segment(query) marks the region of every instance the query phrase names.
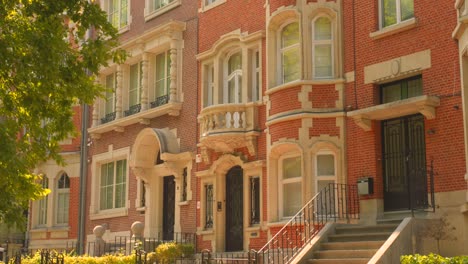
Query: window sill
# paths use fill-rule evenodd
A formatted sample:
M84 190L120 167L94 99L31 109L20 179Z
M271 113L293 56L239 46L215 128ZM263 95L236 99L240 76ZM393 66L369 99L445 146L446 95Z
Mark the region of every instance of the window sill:
M214 230L212 229L202 229L204 230L199 230L197 233L197 235L212 235L214 234Z
M217 0L217 1L213 3L208 5L204 5L203 7L199 9L200 14L201 13L205 12L222 4L226 3L227 0Z
M181 0L175 0L175 1L165 6L155 10L149 11L148 12L145 6L145 22L146 22L152 19L169 11L181 5Z
M143 207L138 207L137 206L136 211L141 212L145 212L146 208L145 206Z
M417 20L416 18L412 18L397 24L383 28L377 31L370 33L369 36L374 40L375 40L389 36L395 34L414 28L417 26Z
M128 25L127 25L123 27L118 29L118 34L122 34L130 30L130 26Z
M92 138L100 139L101 134L111 131L124 132L124 127L139 123L145 124L149 124L149 119L155 118L163 115L178 116L182 107L182 103L173 103L169 102L169 103L134 114L126 117L122 117L114 120L107 123L98 125L94 127L87 129Z
M128 215L128 210L125 208L121 208L123 209L117 209L103 210L96 213L90 213L90 217L89 215L90 220L95 220L111 218L126 216Z
M186 201L182 201L178 202L179 207L180 206L184 206L189 204L189 202L187 199Z

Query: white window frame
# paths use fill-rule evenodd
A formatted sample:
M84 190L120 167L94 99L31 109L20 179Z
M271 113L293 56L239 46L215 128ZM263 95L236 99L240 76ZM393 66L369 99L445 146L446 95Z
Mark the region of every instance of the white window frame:
M99 201L99 209L100 211L104 211L125 208L126 206L127 194L126 189L128 188L128 184L126 179L128 178L127 173L128 175L128 160L126 159L117 159L112 161L100 164L101 172L99 176L99 186L100 190ZM101 202L102 196L101 198L102 190L103 186L101 181L102 177L102 166L107 166L108 164L112 164L113 168L113 172L112 193L112 206L109 208L101 208ZM124 179L125 179L123 183L118 183L116 182L117 178L117 163L120 162L124 162L125 166L124 171L124 176L123 174ZM125 195L123 202L123 206L119 207L117 207L116 202L116 197L117 189L120 185L124 185L124 190L123 195ZM110 186L111 185L107 185L103 187Z
M212 62L204 65L205 75L206 81L205 79L204 92L206 93L205 98L204 107L206 107L214 105L214 100L215 82L214 69L214 65Z
M153 72L154 76L153 91L153 96L152 101L156 101L157 98L162 96L169 95L170 91L170 66L170 49L160 52L154 56L154 68ZM164 78L162 79L156 79L157 77L157 73L159 70L157 67L157 59L159 55L164 54L165 61L164 62ZM159 95L158 94L157 88L157 84L159 81L163 81L165 94Z
M251 51L251 56L250 60L251 60L252 75L251 80L252 78L251 97L251 101L258 101L260 100L261 82L260 84L261 78L261 58L259 49L255 49ZM257 55L258 57L258 63L257 60Z
M277 55L278 61L277 65L278 69L277 68L278 79L277 81L278 85L284 84L299 80L301 77L301 71L302 67L301 60L299 62L299 77L298 79L285 82L284 78L283 55L286 52L297 48L297 52L299 53L299 59L300 57L301 49L300 45L301 41L301 29L299 21L295 20L288 20L278 29L277 38ZM299 27L299 39L297 43L287 47L282 48L282 35L283 29L293 23L298 23Z
M292 154L286 154L282 156L278 159L279 168L278 173L279 173L278 182L278 204L280 219L287 219L293 216L294 215L285 215L284 212L284 208L283 204L284 198L284 193L283 188L285 184L296 183L300 183L301 187L301 206L303 203L303 190L304 192L303 183L303 179L302 175L303 171L303 157L299 153L296 153ZM301 173L302 174L297 177L292 178L288 179L283 179L283 161L286 159L293 158L297 158L298 156L301 160Z
M141 103L142 84L143 78L142 66L142 62L140 60L140 62L130 65L129 70L129 78L128 83L129 81L128 96L128 109L134 105L137 105ZM131 70L133 66L134 66L137 65L137 87L132 87L132 81L131 83L132 77L132 72ZM130 100L131 96L129 95L133 92L137 92L137 101L136 103L132 105L132 101L131 103Z
M337 181L337 166L336 162L337 160L336 155L334 152L326 150L321 150L315 155L314 160L315 168L316 182L315 187L315 191L317 194L320 190L318 188L318 182L321 181L333 181L335 184ZM334 175L319 175L319 168L318 157L322 155L332 155L334 159Z
M56 207L55 216L55 224L58 225L68 225L69 223L69 213L70 185L70 178L67 173L63 172L62 172L58 178L56 182L56 187L55 185L56 193L56 198L55 209ZM68 203L65 208L60 208L60 198L61 194L69 195L68 196ZM62 189L59 185L59 182L62 177L64 177L68 178L68 187L66 186L65 185ZM64 215L64 221L59 221L59 216L63 211L63 209L66 209L66 213Z
M164 13L180 5L181 5L181 0L145 0L145 8L144 12L145 16L145 21L147 21ZM158 8L155 8L155 1L159 1L164 2L164 4Z
M115 72L110 74L106 75L104 80L106 89L107 89L111 88L108 84L108 76L112 76L113 81L112 85L112 92L110 92L106 90L106 94L105 95L106 97L104 101L104 107L102 117L104 117L108 114L112 113L116 111L116 100L117 80L117 73ZM112 111L108 112L107 110L108 106L108 104L111 104Z
M47 195L43 197L37 202L37 227L46 227L48 223L48 205L49 195ZM42 187L42 188L46 189L49 188L49 178L45 175L43 175L43 177L40 183Z
M131 7L131 0L118 0L118 5L117 11L114 11L119 13L119 16L118 25L114 25L119 31L120 34L128 29L131 22L131 17L130 13ZM112 24L111 16L110 3L113 0L101 0L100 2L102 7L107 14L107 20ZM127 13L126 11L127 22L126 24L121 26L121 21L120 21L122 13L122 1L127 1Z
M90 210L89 215L90 220L104 219L116 217L124 216L128 215L129 197L129 169L130 151L130 147L127 147L116 150L113 149L113 145L109 145L108 152L101 153L93 156L92 159L92 173L93 177L91 179L91 203L89 209ZM104 210L100 210L100 185L101 169L101 165L106 164L110 162L114 162L123 159L127 160L125 179L126 188L125 189L125 196L126 198L124 207Z
M224 62L224 72L223 79L224 83L223 100L224 104L232 103L237 104L242 101L242 92L243 64L243 57L242 50L235 50L229 54ZM229 61L233 56L239 54L241 59L241 65L240 69L236 69L231 73L228 72L229 65ZM234 101L232 102L229 101L229 81L234 80L235 84L234 91Z
M402 20L401 15L401 0L396 0L396 23L391 25L385 26L384 25L383 3L384 0L379 0L379 23L380 29L381 29L397 25L405 21L407 21L413 18L414 18L414 9L413 12L413 17L410 18L406 20ZM413 0L413 4L414 4L414 0Z
M334 56L334 23L333 19L328 16L323 15L319 15L321 16L318 16L312 20L312 57L313 73L313 77L316 79L328 79L333 78L334 74ZM316 56L316 46L320 46L321 45L330 45L331 55L331 62L330 60L331 66L331 75L327 76L317 76L316 73L315 54ZM331 38L328 40L316 40L315 37L315 24L319 18L325 18L329 20L330 22Z
M227 0L202 0L202 6L199 12L204 12L211 9L216 7L222 4L226 3Z

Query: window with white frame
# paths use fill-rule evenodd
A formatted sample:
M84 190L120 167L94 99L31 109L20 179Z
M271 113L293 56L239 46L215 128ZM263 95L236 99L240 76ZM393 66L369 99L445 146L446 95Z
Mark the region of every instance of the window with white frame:
M105 85L106 89L103 116L101 119L101 123L106 123L111 121L115 119L115 115L116 99L115 93L117 85L117 82L116 73L108 74L105 78Z
M105 12L106 10L108 14L108 20L115 28L120 29L124 28L128 25L129 15L129 0L103 0Z
M333 77L333 41L332 24L330 19L323 16L319 17L313 21L313 38L312 42L313 52L312 50L313 58L313 72L315 78L329 78Z
M287 83L296 80L300 79L300 71L301 67L300 62L300 43L299 22L292 22L283 27L280 32L280 41L279 50L281 62L280 65L281 79L280 83Z
M281 175L279 185L279 191L280 214L283 218L293 216L301 209L302 205L302 173L301 156L288 156L280 159L280 170Z
M47 214L48 196L45 196L38 201L38 206L37 211L38 215L37 220L37 225L39 226L43 226L47 225ZM46 175L43 175L41 182L41 185L43 189L47 189L49 185L49 183L48 179Z
M250 90L250 94L249 96L251 101L258 101L260 96L260 73L261 75L260 68L260 55L259 50L256 50L252 51L251 61L252 69L252 86Z
M68 224L69 216L69 207L70 185L70 181L69 176L65 173L63 173L60 177L57 183L56 188L56 224L60 225L67 224Z
M336 175L335 156L332 152L322 152L316 155L316 165L317 187L317 193L329 185L335 183L336 179Z
M226 62L224 83L225 87L224 94L224 103L240 103L242 96L241 92L242 82L242 56L241 51L233 54L228 58Z
M380 0L380 23L382 28L397 24L414 17L414 0Z
M205 65L204 66L204 107L210 106L214 104L214 66L212 63Z
M125 159L121 160L115 161L109 163L101 164L100 185L100 194L99 205L100 210L105 210L125 207L126 203L126 198L127 160Z
M129 90L128 105L129 105L128 110L125 111L125 116L127 116L140 112L141 108L141 104L140 102L141 98L142 84L143 77L142 70L142 63L140 62L130 66Z
M171 60L169 51L165 51L155 56L155 74L154 93L154 97L151 103L151 107L155 107L166 104L169 99L169 92L171 79L170 78L170 70Z

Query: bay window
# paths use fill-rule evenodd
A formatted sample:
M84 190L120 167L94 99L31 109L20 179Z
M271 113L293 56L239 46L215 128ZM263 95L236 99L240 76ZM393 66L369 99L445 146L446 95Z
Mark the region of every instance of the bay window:
M315 78L329 78L333 77L333 47L332 24L330 20L326 17L318 17L313 23L313 38L312 42L313 50L313 73Z
M280 170L281 175L280 180L280 195L279 199L282 217L289 217L293 216L301 209L302 205L302 169L301 160L302 160L300 156L290 156L288 157L284 157L280 159Z
M280 51L281 65L281 83L287 83L299 79L300 77L301 62L300 57L300 43L299 22L293 22L283 27L281 31L280 38Z

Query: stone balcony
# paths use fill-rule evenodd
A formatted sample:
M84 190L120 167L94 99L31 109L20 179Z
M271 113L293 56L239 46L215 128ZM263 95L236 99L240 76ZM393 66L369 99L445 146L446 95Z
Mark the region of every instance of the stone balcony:
M200 128L200 142L199 147L201 147L203 156L206 162L207 158L206 152L208 149L219 152L234 152L235 149L246 147L251 155L256 155L256 139L260 134L258 120L258 105L255 103L249 103L245 104L225 104L210 106L203 109L198 116L198 121Z

